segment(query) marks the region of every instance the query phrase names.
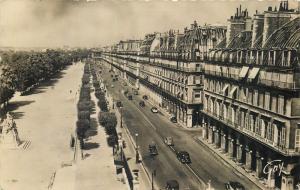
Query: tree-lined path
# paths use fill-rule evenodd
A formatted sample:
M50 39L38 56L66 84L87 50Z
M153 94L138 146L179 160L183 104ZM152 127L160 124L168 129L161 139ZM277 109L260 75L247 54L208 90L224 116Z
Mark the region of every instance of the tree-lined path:
M11 101L10 109L12 110L17 125L20 138L25 142L19 150L12 150L0 149L0 185L3 189L26 190L40 190L47 189L51 177L56 170L60 168L62 163L72 161L73 153L69 146L70 140L70 136L74 129L77 118L77 107L76 109L77 100L76 93L80 87L83 70L83 64L79 63L70 66L65 70L61 71L57 78L43 84L30 94L25 96L20 96L16 95Z

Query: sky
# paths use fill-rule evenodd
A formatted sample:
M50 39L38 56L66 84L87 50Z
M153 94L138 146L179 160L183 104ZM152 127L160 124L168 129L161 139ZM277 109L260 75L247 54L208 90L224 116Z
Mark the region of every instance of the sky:
M94 2L87 2L87 0L0 0L0 47L60 47L64 46L77 47L85 47L104 46L114 44L121 40L134 39L143 39L146 33L163 32L173 29L183 31L184 27L190 27L190 24L195 20L201 25L206 24L219 24L226 25L227 19L235 13L237 7L247 8L251 17L256 10L261 11L267 10L268 6L278 7L279 3L277 0L219 0L148 0L94 0ZM297 2L294 0L290 0L290 8L296 8Z

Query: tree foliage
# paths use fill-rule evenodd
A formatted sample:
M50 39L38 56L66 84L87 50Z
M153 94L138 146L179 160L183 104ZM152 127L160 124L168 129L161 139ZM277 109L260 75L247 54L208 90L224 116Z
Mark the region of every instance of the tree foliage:
M56 50L47 49L47 50L38 52L32 51L16 51L18 52L10 51L2 52L0 55L1 56L0 63L0 104L7 102L13 95L16 90L21 92L38 83L39 81L50 78L56 73L70 64L74 61L78 61L87 58L89 55L89 51L86 49L81 49L72 51Z

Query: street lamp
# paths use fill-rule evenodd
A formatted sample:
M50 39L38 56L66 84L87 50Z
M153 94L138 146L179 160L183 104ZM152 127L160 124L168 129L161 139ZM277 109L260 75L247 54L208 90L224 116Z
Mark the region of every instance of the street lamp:
M197 127L199 127L199 111L196 112L197 116Z
M123 124L122 119L123 121L123 113L122 115L123 110L121 106L120 109L120 116L121 120L120 123L120 127L123 128Z
M136 142L136 163L139 163L139 159L138 148L137 141L138 133L135 134L136 140L135 138Z
M151 186L152 187L151 190L154 190L154 178L156 175L156 170L155 168L152 172Z

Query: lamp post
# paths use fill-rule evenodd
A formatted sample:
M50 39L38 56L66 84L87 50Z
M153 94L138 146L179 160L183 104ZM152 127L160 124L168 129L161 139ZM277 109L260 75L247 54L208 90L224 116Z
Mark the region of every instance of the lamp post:
M200 112L196 111L197 123L197 127L199 127L199 113Z
M151 187L151 190L154 190L154 178L156 175L156 170L155 168L152 172L151 185L152 189Z
M120 109L120 119L121 117L120 123L120 127L123 128L123 121L122 123L123 117L123 113L122 115L123 110L121 106Z
M136 144L136 163L139 163L139 159L138 148L137 140L138 136L138 133L135 134L136 140L135 138Z

